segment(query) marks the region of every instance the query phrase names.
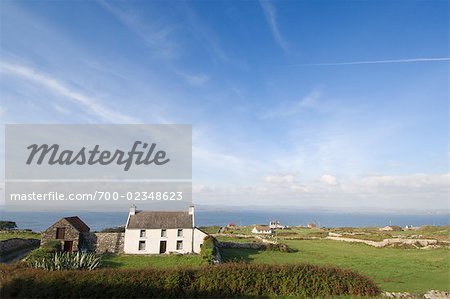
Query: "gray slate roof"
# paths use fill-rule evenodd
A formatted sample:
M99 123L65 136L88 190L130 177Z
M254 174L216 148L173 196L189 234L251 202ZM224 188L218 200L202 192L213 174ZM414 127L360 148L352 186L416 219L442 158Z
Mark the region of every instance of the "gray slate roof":
M185 228L192 228L192 216L187 212L183 212L163 211L165 212L157 211L136 211L136 215L131 215L128 224L127 229L162 229Z

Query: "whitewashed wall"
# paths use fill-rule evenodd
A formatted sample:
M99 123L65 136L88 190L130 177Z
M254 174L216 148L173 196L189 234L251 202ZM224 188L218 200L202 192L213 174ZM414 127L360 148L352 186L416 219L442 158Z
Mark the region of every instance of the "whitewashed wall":
M167 237L161 237L161 229L147 229L145 237L140 237L140 229L126 229L125 234L124 252L130 254L159 254L160 248L160 241L167 241L166 253L174 252L181 253L188 253L192 252L192 229L183 229L183 236L178 238L177 233L178 229L167 229ZM183 250L176 250L176 244L178 240L183 240ZM139 241L146 241L145 250L139 250Z
M202 244L204 239L207 235L207 234L196 228L194 230L194 252L196 253L200 253L201 248L201 244Z
M161 237L161 229L147 229L145 237L140 237L140 229L126 229L125 233L124 252L128 254L159 254L160 248L160 241L167 241L166 253L174 252L175 253L200 253L200 248L204 238L208 235L197 229L183 229L183 237L177 237L177 229L167 229L167 237ZM176 250L176 244L178 240L183 240L183 250ZM139 250L139 241L146 241L145 250ZM192 241L194 237L194 243Z

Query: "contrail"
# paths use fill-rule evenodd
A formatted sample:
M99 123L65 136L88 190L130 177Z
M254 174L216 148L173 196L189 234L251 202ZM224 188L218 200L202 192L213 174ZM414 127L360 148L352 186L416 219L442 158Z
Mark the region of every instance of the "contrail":
M292 66L330 66L353 65L376 64L400 63L408 63L427 62L446 61L450 61L450 57L442 57L440 58L422 58L402 59L380 60L359 61L349 62L326 63L321 63L303 64L299 64L289 65Z

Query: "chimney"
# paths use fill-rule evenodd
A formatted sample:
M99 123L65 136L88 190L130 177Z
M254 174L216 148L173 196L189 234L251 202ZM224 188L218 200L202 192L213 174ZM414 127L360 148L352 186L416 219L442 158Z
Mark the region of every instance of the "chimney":
M189 215L192 215L192 227L195 227L195 223L194 218L195 220L194 210L194 206L192 205L190 206L189 207L189 212L188 210Z
M135 215L136 213L136 207L134 204L130 207L129 211L129 215Z

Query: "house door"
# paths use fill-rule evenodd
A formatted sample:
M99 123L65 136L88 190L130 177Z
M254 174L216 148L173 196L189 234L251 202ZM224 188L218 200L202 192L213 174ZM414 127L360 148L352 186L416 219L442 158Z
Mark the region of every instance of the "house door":
M73 248L73 241L64 241L64 251L67 252L72 252Z
M159 253L161 254L166 252L167 242L168 241L160 241L160 249Z

